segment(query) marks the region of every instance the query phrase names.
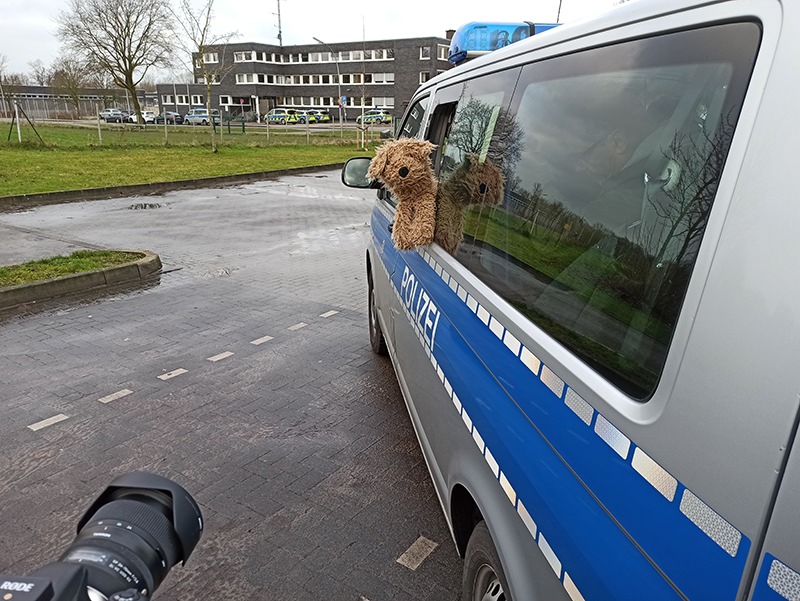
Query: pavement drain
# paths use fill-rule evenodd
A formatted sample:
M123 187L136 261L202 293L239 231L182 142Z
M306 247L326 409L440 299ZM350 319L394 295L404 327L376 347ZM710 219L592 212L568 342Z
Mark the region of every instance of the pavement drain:
M144 209L156 209L161 207L161 205L157 203L136 203L128 207L133 210Z

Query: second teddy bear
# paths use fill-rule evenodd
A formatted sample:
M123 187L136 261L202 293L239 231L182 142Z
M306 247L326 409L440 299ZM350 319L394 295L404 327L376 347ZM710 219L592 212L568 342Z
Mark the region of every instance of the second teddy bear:
M464 209L468 206L477 204L496 205L502 200L504 191L504 179L500 170L489 158L481 162L476 154L467 154L463 163L441 182L437 195L438 207L436 213L435 241L449 253L454 255L463 237Z

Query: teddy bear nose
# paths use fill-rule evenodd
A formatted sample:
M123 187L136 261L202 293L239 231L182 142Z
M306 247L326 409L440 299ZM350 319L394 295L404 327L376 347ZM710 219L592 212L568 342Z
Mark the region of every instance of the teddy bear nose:
M488 188L487 184L483 183L481 183L479 187L479 192L481 195L485 195L488 190Z
M399 173L400 177L404 178L408 175L409 171L410 170L406 167L402 167L399 169Z

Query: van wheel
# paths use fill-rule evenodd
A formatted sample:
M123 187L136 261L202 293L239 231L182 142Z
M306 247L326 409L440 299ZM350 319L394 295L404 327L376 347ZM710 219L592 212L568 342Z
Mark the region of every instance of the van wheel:
M386 355L388 352L385 339L379 322L377 318L376 296L373 283L372 277L368 276L368 310L369 332L370 342L373 352L379 355Z
M462 584L462 601L511 601L507 581L492 539L485 522L481 521L476 526L469 540L466 551Z

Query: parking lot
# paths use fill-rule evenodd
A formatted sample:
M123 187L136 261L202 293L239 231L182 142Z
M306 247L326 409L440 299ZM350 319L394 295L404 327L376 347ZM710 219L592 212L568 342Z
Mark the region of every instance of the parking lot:
M0 313L0 502L4 510L0 522L0 571L23 574L54 559L74 537L76 522L93 497L115 476L133 470L149 470L175 479L196 497L207 521L205 534L185 567L176 567L156 595L156 599L431 600L458 600L461 568L389 361L372 355L368 344L364 255L371 198L340 186L338 172L322 172L227 188L175 192L167 195L45 206L23 213L0 214L0 265L71 252L78 248L148 249L161 255L164 273L141 286L89 293Z

